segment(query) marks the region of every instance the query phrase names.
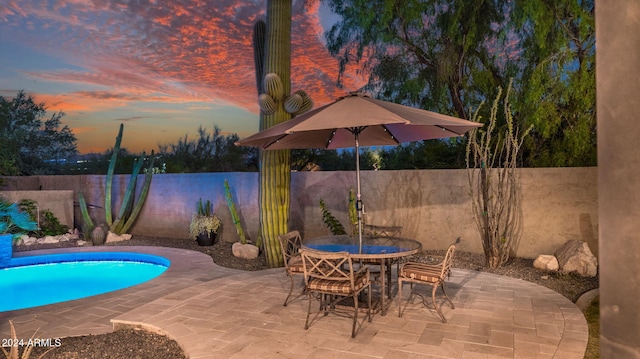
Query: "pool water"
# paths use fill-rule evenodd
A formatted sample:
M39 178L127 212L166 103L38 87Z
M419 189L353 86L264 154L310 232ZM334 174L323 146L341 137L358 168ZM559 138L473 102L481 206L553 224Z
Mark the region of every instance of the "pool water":
M20 257L11 259L9 267L0 269L0 312L34 307L78 299L123 289L148 281L160 275L167 270L170 264L169 260L163 257L145 254L125 252L78 252L65 254Z

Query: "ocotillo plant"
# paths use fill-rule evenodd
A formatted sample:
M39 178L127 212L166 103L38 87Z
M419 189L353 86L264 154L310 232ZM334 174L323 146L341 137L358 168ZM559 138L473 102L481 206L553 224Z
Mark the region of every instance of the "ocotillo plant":
M135 200L137 177L142 167L146 156L144 151L141 156L134 161L134 167L127 186L120 209L114 221L113 219L112 208L112 186L115 167L123 133L123 124L121 124L119 130L113 150L106 177L105 186L105 219L110 231L119 235L127 232L133 224L140 212L148 194L153 174L154 155L154 151L151 152L149 165L145 174L145 179L139 197ZM90 219L84 198L80 193L80 206L86 226L93 228L93 224Z
M485 258L485 264L491 268L499 268L507 262L512 251L512 247L517 243L522 233L522 212L519 179L516 171L519 158L519 151L525 138L533 128L531 127L521 131L514 123L509 101L511 86L510 82L503 101L504 115L507 127L504 133L497 133L496 126L498 108L501 100L502 90L500 88L491 109L491 116L485 130L478 128L470 131L466 154L467 171L469 180L472 206L475 221L481 237ZM477 109L473 115L472 120L479 123L480 119ZM498 138L491 138L495 134Z
M260 129L263 130L290 119L294 116L309 110L313 105L309 97L302 90L290 95L290 43L292 3L290 0L267 0L266 34L262 36L262 25L256 24L254 31L254 53L256 60L256 74L259 94L258 99L261 108ZM260 159L260 231L264 244L267 262L270 267L282 266L282 256L276 235L287 233L290 204L290 150L270 150L261 152Z

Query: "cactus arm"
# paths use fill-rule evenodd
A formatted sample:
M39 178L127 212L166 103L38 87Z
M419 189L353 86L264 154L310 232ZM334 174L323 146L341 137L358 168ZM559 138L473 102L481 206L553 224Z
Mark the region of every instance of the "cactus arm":
M89 231L93 229L95 226L89 215L87 206L86 201L81 191L78 195L79 205L84 223Z
M254 64L256 73L256 82L258 94L260 94L263 90L264 68L265 47L266 33L266 24L263 20L259 20L254 24L253 33L254 60Z
M254 60L254 64L256 73L256 83L258 96L260 96L263 90L263 83L265 72L264 62L265 58L266 24L263 20L258 20L254 26L253 33ZM263 130L264 124L264 115L261 110L259 117L259 128Z
M237 210L233 201L231 192L227 179L224 182L225 195L228 207L229 207L233 221L242 244L246 244L246 238Z
M123 124L120 124L119 130L113 150L107 173L105 185L105 211L106 221L107 225L111 226L113 222L111 209L112 189L112 185L116 162L118 153L120 149L123 131Z
M130 208L135 196L135 189L138 175L142 166L144 161L145 153L143 152L141 157L134 162L134 166L127 187L120 209L112 226L110 226L110 230L115 233L119 230L117 229L122 226L121 222L125 221L127 216L126 215L127 208Z
M153 169L155 158L153 150L151 153L151 159L146 173L144 182L143 186L141 190L140 196L135 205L130 215L120 230L119 234L126 233L134 223L142 208L148 194L153 174Z

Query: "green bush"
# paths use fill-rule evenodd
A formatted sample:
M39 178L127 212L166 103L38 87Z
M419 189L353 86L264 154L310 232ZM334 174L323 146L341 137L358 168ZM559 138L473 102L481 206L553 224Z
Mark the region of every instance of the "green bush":
M54 236L67 233L69 229L68 226L61 224L59 220L49 209L45 209L38 212L37 202L29 199L24 199L19 202L19 206L21 210L29 214L30 217L34 222L39 223L39 228L34 231L30 231L29 234L36 237L50 236ZM39 212L39 218L37 217Z

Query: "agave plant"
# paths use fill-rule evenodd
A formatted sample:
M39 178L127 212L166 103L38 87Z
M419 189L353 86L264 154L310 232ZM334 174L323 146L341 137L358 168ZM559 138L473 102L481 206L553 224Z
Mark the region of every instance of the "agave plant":
M36 331L28 341L25 349L20 356L19 349L20 346L16 345L11 345L11 349L6 351L4 347L1 348L3 353L7 359L28 359L31 357L31 353L34 347L33 342L37 333L37 329ZM9 323L11 334L11 338L7 339L3 339L3 343L5 340L11 343L17 343L23 339L18 339L15 328L13 322L9 319ZM52 347L36 358L40 359L44 358L46 354L56 348Z
M8 202L4 200L0 200L0 234L11 234L14 238L20 235L25 231L33 231L37 230L37 223L31 219L28 213L21 211L17 204Z

